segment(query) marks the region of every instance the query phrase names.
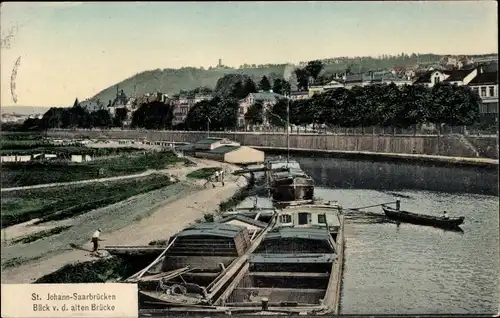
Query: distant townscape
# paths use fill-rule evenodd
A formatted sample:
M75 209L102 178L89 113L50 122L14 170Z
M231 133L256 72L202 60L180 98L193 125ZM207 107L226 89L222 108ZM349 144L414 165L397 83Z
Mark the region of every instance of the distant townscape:
M113 86L114 96L106 101L102 97L107 96L111 88L105 90L94 97L83 101L75 100L71 109L52 108L43 116L33 114L25 124L31 128L60 128L79 127L83 128L102 127L191 130L268 130L274 127L283 127L287 113L293 127L315 128L329 126L353 128L378 126L395 128L426 127L441 129L443 124L451 127L476 126L482 129L495 129L498 116L498 86L497 55L470 57L466 56L404 55L395 57L367 58L351 59L343 58L302 62L297 65L243 65L237 70L225 67L220 59L217 66L204 72L221 72L214 86L186 87L173 94L160 91L142 93L145 83L138 94L138 83L130 90L130 84L134 78L138 81L146 72ZM256 73L248 70L261 70L274 69L275 71L256 78ZM167 78L155 80L163 86L177 76L173 74ZM375 70L372 66L400 63L383 69ZM176 70L178 78L189 69Z

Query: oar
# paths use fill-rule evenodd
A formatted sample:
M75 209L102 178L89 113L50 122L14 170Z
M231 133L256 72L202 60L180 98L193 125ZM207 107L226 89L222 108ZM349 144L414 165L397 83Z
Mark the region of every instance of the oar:
M346 210L353 210L357 211L363 209L374 207L386 205L391 204L397 203L397 201L395 201L391 202L384 203L373 205L367 206L356 208L349 208Z

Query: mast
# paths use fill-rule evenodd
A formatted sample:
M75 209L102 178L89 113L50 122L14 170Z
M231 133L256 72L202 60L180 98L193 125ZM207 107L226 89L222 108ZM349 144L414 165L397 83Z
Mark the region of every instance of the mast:
M288 169L289 161L289 154L290 156L289 147L289 110L289 104L290 92L288 92L287 103L287 115L286 130L287 148L287 167Z

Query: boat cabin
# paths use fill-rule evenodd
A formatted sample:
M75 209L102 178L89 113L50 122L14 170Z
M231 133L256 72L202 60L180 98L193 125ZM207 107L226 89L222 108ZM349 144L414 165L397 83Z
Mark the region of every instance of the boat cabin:
M301 170L300 164L297 161L293 160L289 160L287 163L287 159L276 158L278 159L272 159L265 162L266 167L271 170L275 169L284 168L288 168L286 167L293 169Z
M341 207L333 202L328 204L311 206L309 205L289 206L278 212L276 227L312 228L327 228L332 233L339 231L340 223L339 214Z

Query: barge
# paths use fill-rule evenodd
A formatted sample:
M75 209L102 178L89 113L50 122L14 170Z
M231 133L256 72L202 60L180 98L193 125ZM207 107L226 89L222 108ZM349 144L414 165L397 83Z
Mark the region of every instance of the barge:
M275 226L265 235L260 244L252 254L247 262L240 270L233 281L217 300L215 304L224 308L230 312L249 312L270 311L301 314L338 314L343 265L344 249L343 217L340 206L334 203L324 204L290 206L278 212Z
M300 168L300 164L294 160L271 159L265 162L267 170L266 177L273 201L277 203L285 204L288 202L301 201L299 202L311 203L314 199L314 180Z
M257 230L250 236L247 228L223 223L214 222L198 224L185 229L170 238L168 245L155 261L139 272L128 278L125 282L137 283L139 287L139 299L142 307L151 308L165 308L179 306L211 305L213 299L219 296L222 289L247 260L250 254L259 244L262 238L272 226Z

